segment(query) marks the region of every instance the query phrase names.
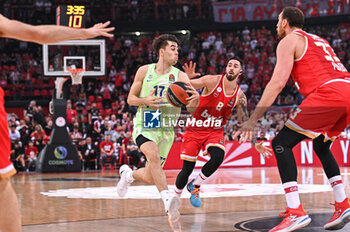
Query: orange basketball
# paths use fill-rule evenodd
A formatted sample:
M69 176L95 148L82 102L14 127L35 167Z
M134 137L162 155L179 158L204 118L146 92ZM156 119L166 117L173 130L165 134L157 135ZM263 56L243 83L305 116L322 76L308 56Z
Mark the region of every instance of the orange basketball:
M179 81L177 81L169 85L166 96L167 96L167 99L170 104L176 107L183 107L188 104L188 101L185 99L192 95L186 92L187 88L187 84L183 82Z

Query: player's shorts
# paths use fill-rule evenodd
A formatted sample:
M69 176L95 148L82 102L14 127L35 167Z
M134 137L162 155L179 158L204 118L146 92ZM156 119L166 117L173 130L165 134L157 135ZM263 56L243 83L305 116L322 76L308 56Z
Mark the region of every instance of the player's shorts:
M1 147L0 154L0 179L8 178L16 173L16 171L10 159L11 146L11 142L9 136L9 130L7 120L7 114L4 107L4 93L2 88L0 86L0 149Z
M133 138L133 139L136 143L136 138L141 135L147 139L152 141L156 143L158 147L159 153L160 153L161 165L164 166L166 159L174 141L174 132L173 128L169 129L161 130L155 130L142 128L142 126L135 126L132 134Z
M342 79L335 79L324 84L309 95L307 97L290 117L288 121L284 124L289 128L297 132L305 135L312 139L317 137L321 134L324 134L326 140L333 140L350 124L350 80Z
M221 148L225 153L224 138L224 134L222 130L216 130L204 131L197 130L193 131L186 131L184 135L184 141L181 146L181 152L180 159L192 162L196 162L198 156L200 151L202 150L204 151L204 155L207 155L207 151L209 147L215 146Z

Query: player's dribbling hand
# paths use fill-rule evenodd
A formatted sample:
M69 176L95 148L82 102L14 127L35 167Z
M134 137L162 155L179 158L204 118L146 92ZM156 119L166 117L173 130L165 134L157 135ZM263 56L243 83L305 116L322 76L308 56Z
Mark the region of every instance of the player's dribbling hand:
M240 129L234 134L233 139L234 141L240 134L241 136L239 142L240 143L248 141L252 141L254 130L254 129L256 122L252 122L251 120L247 120L240 125Z
M161 107L160 106L159 102L160 104L162 101L162 97L154 97L153 95L155 94L156 90L155 88L152 93L151 91L151 93L148 96L144 98L144 103L149 106L152 107L157 108Z
M199 104L199 99L200 95L199 94L191 85L187 84L188 91L187 89L186 91L187 93L192 95L189 97L185 99L188 101L190 102L186 105L187 110L191 113L194 113L197 108Z
M264 142L259 142L261 143L255 143L255 145L254 146L257 151L262 154L263 158L265 159L269 159L272 155L272 149L264 146L263 143Z
M110 21L108 21L104 23L98 23L91 27L86 30L87 32L86 38L83 39L93 38L99 36L103 36L108 37L110 38L114 36L113 34L109 33L110 32L114 31L115 27L106 27L110 25Z
M195 73L196 63L193 63L191 60L189 63L189 66L186 62L182 67L183 69L190 79L197 77L198 77L202 74L198 73Z
M191 94L191 96L185 99L188 100L189 102L196 99L200 100L199 99L199 95L200 96L196 89L194 89L194 87L188 84L186 86L187 88L186 92L190 94Z

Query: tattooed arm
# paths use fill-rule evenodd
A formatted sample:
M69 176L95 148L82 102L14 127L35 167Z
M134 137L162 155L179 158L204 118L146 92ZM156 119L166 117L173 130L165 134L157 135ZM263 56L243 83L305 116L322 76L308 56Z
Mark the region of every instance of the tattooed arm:
M249 119L249 114L247 108L247 99L244 93L241 91L239 95L239 97L237 107L237 114L239 123L241 124ZM269 158L271 155L271 149L266 147L261 143L263 142L258 143L256 137L254 133L253 134L251 141L252 144L258 152L260 152L264 157Z
M239 123L241 124L247 120L249 119L249 114L247 108L247 99L245 94L241 91L240 92L237 107L237 114ZM251 142L254 147L257 142L256 137L257 136L253 135Z

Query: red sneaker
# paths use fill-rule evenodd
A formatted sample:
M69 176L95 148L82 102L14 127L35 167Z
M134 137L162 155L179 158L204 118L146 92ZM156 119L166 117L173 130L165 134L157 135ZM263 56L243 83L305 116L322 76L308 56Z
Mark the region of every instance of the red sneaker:
M311 218L307 215L302 206L301 204L297 209L293 209L286 207L286 211L280 214L280 217L285 217L281 223L269 231L270 232L289 232L306 226L311 222Z
M328 222L324 225L324 229L329 230L337 230L343 228L350 220L350 203L348 198L347 198L342 202L340 203L330 204L335 206L335 211L332 217L329 222Z

